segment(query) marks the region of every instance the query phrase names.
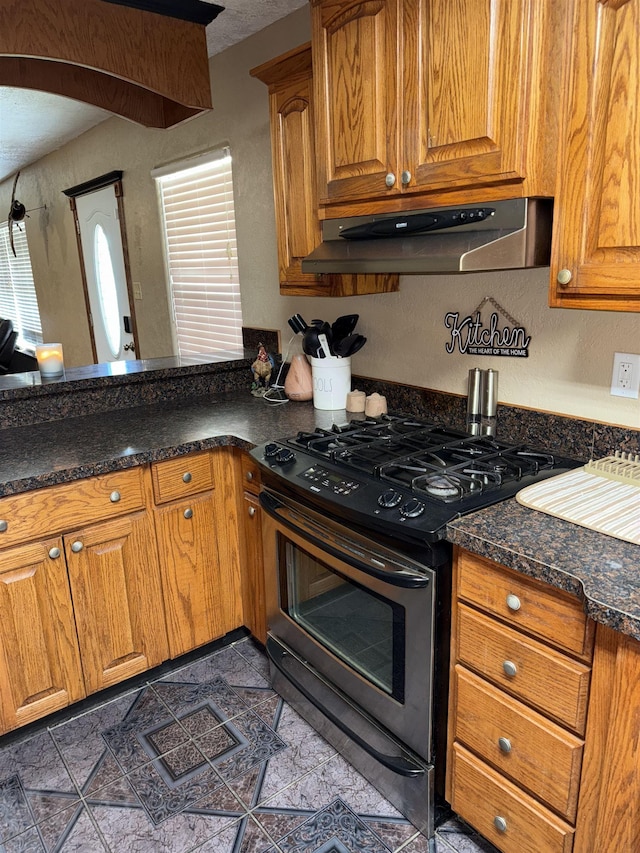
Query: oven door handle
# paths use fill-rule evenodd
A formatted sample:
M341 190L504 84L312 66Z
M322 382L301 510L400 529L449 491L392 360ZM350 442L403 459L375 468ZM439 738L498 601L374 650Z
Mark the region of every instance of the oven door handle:
M269 658L286 679L316 708L346 735L378 762L391 771L399 775L410 778L414 778L422 775L426 772L424 767L408 755L402 756L387 755L379 750L347 725L343 720L311 693L293 673L287 665L288 661L295 662L297 659L267 637L266 651Z
M279 510L289 510L288 506L266 491L262 491L259 496L260 503L265 512L282 525L320 548L325 552L369 576L374 577L390 585L402 588L417 589L426 588L430 582L429 577L409 569L385 570L358 558L357 554L352 554L347 544L340 548L335 539L327 536L323 536L316 526L310 523L304 529Z

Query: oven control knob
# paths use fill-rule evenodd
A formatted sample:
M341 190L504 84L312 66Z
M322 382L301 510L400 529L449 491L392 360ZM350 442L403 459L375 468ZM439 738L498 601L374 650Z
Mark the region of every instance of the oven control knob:
M378 504L383 507L390 508L397 506L402 500L402 495L394 490L390 489L380 494L378 498Z
M275 454L275 460L278 464L282 465L286 465L292 463L296 460L296 457L292 450L286 448L282 448Z
M425 511L425 505L415 498L413 498L401 506L399 511L402 516L409 518L414 518L419 516Z
M264 455L266 459L274 458L279 451L280 450L280 446L274 442L270 442L265 445L264 451Z

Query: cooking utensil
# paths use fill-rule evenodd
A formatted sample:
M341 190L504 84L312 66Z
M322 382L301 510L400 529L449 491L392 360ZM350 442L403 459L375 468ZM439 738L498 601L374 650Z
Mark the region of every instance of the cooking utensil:
M295 334L302 333L308 328L306 323L299 313L294 315L288 319L288 323Z
M367 338L360 334L352 334L345 338L334 343L334 352L336 356L347 357L351 356L357 352L363 347L367 340Z
M318 327L312 325L307 327L303 335L302 348L304 353L315 358L324 358L332 354L325 334L320 334Z
M334 354L332 344L333 339L331 329L331 327L328 322L316 319L311 321L311 325L317 329L318 333L319 341L324 347L326 357L333 356Z
M334 341L342 340L354 332L356 326L359 318L359 314L351 314L338 317L331 326L332 337Z

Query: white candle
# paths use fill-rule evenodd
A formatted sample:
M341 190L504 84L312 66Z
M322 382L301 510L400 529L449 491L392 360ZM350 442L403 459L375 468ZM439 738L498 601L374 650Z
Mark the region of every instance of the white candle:
M62 376L64 372L63 350L61 343L49 343L36 346L36 356L41 376L46 377L58 377Z

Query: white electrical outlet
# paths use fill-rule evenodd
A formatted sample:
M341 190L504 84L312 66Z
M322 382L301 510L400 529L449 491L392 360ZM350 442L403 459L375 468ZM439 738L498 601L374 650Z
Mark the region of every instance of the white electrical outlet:
M614 358L611 385L611 395L638 399L639 395L640 381L640 355L627 353L614 353Z

